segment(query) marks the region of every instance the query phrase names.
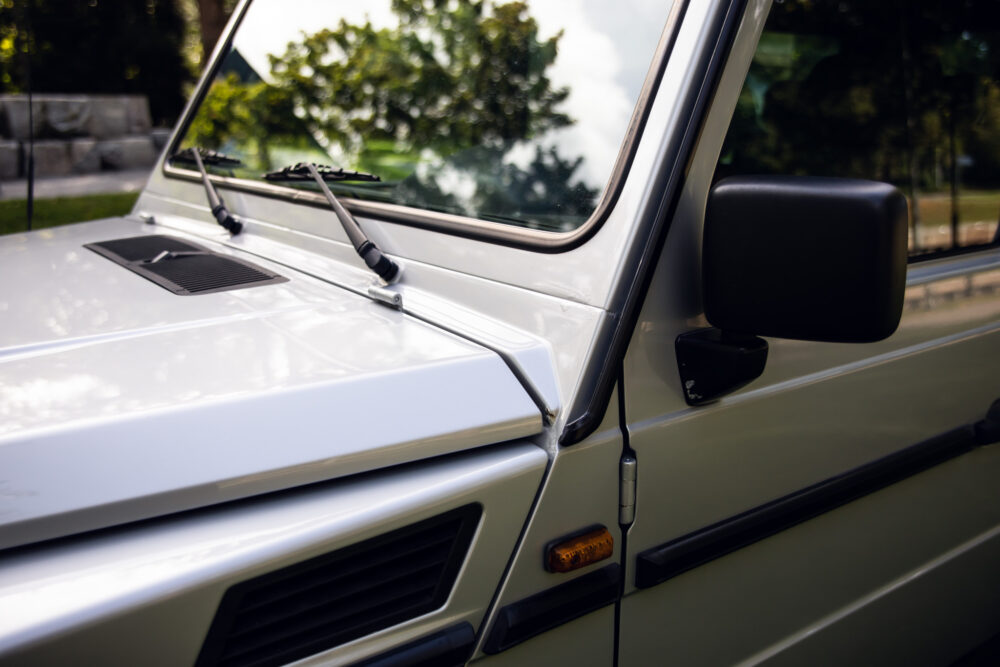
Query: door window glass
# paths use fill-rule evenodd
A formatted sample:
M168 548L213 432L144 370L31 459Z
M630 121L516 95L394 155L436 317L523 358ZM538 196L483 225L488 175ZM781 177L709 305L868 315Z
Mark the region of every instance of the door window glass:
M851 1L775 0L751 65L724 145L716 175L783 174L861 178L893 183L907 196L910 206L910 257L923 257L997 243L1000 214L1000 15L995 0L855 0Z

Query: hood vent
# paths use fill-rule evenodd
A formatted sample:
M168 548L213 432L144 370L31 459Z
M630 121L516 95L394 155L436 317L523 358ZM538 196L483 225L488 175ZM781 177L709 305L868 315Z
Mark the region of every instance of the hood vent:
M178 295L203 294L284 282L288 279L251 263L226 255L216 254L197 244L166 235L148 235L89 244L83 246L97 253Z
M237 584L226 591L196 663L198 667L265 667L285 664L332 648L437 609L447 600L476 528L481 512L480 505L469 505L410 526Z

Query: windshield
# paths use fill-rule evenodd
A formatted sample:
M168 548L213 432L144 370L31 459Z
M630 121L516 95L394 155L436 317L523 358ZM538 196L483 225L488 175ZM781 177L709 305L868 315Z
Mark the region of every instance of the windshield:
M585 222L594 211L611 173L671 5L660 0L533 0L526 2L435 0L254 0L237 29L231 46L177 148L213 149L237 157L243 164L212 172L258 181L264 173L302 161L376 174L381 181L331 183L336 195L394 204L553 231L571 231ZM314 183L295 182L281 187L315 189Z

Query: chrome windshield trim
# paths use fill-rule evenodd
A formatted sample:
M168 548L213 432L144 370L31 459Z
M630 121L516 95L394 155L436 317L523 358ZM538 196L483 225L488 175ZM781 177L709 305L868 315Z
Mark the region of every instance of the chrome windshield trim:
M610 176L593 213L582 225L568 232L544 231L530 228L531 220L525 220L526 226L491 221L395 204L340 198L346 208L357 215L540 252L564 252L579 246L595 234L607 218L618 199L626 180L653 101L654 93L660 82L689 0L674 0L634 109ZM166 157L177 151L197 108L206 94L226 51L230 48L232 39L252 0L243 0L234 13L237 18L230 22L213 53L212 67L205 71L184 111L161 162L162 173L167 177L200 182L200 175L194 171L169 165ZM212 182L228 189L315 206L328 207L322 195L285 186L236 178L210 175Z

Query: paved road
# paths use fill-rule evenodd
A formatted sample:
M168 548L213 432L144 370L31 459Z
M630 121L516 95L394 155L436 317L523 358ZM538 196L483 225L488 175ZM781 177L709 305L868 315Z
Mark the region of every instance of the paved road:
M150 169L97 173L64 177L36 179L34 185L35 198L40 199L64 196L76 196L89 194L137 192L143 188L150 174ZM13 181L0 181L0 199L5 200L27 198L27 181L22 179Z

